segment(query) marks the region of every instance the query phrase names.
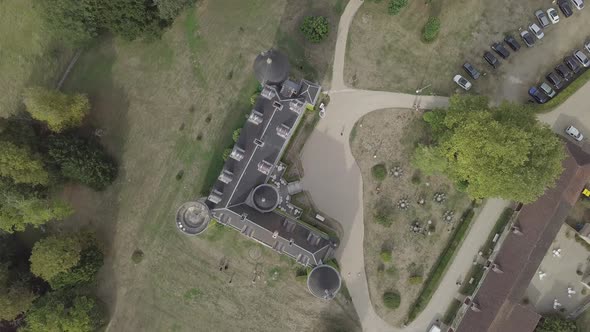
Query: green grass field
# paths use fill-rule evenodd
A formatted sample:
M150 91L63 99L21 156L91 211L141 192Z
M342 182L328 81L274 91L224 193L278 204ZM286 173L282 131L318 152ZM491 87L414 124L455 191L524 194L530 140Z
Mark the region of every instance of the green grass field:
M41 18L38 7L34 0L2 0L0 4L0 60L0 89L2 93L0 97L0 117L5 117L16 112L20 108L23 88L32 85L54 85L58 80L62 70L67 64L73 54L72 50L60 44L49 32Z
M296 282L296 265L292 260L254 243L237 232L213 225L201 237L188 237L179 233L173 224L177 207L185 201L201 197L220 172L222 151L231 144L232 130L242 125L250 108L249 100L257 85L251 69L253 60L258 53L276 44L278 25L292 14L285 10L291 3L283 1L255 0L244 2L232 0L200 1L198 6L185 11L161 40L151 43L123 41L106 37L98 41L83 54L64 86L65 90L89 93L93 108L87 124L104 130L102 141L120 162L120 176L112 187L100 193L73 186L66 188L64 196L74 203L77 213L66 223L71 227L88 227L97 229L106 246L106 263L100 275L99 295L108 305L112 319L107 331L145 331L246 330L266 331L283 330L359 330L359 323L351 303L341 296L330 302L318 301L307 292L305 283ZM130 258L137 248L146 253L143 261L136 265ZM332 10L338 1L326 1L324 5ZM220 262L228 262L228 269L219 270ZM314 68L320 66L309 58Z

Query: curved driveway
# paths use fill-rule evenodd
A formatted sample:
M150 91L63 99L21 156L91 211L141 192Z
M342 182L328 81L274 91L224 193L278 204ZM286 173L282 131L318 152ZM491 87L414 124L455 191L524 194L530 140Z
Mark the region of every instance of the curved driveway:
M363 194L361 173L352 155L349 143L350 132L357 120L371 111L387 108L402 108L411 109L416 107L429 109L448 106L448 97L420 96L389 92L350 89L345 86L343 77L347 39L350 25L355 14L362 4L362 0L350 0L340 20L336 45L329 105L326 117L319 122L302 150L302 162L304 169L303 187L310 193L315 204L322 212L338 220L344 229L344 235L337 254L345 279L364 331L425 331L433 318L442 314L456 292L455 284L458 274L465 273L471 265L471 260L489 233L495 221L507 202L496 200L488 201L475 221L471 231L425 310L407 327L403 329L391 327L375 313L371 302L365 271L363 248L364 229L363 220Z

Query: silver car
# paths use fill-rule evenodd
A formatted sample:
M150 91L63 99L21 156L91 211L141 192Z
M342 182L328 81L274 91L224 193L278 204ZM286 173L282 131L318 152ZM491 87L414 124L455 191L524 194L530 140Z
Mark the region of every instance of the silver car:
M583 136L581 132L576 128L572 126L568 126L565 130L566 134L573 138L577 141L582 141L584 137Z
M532 23L529 27L529 29L537 38L538 39L542 39L544 36L544 34L542 30L536 23Z
M469 90L472 86L472 84L466 79L463 76L459 75L455 75L453 79L453 81L465 90Z
M550 85L545 82L543 82L539 87L549 98L553 98L556 94L556 93L550 86Z
M578 50L576 50L573 54L576 59L585 67L589 67L590 65L590 60L582 51Z

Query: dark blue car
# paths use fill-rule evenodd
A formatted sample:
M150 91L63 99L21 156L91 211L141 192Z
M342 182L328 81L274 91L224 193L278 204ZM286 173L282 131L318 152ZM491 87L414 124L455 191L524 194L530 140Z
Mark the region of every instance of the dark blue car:
M531 87L528 92L529 94L537 103L542 104L546 103L549 99L548 96L541 91L535 87Z

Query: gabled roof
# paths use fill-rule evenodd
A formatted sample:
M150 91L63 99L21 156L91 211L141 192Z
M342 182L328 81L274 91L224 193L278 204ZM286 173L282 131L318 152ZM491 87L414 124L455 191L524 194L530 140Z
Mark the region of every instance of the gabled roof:
M473 301L478 307L477 311L468 309L457 327L457 332L483 332L487 331L508 332L526 332L533 331L540 316L535 316L531 310L521 305L524 293L556 235L579 196L590 175L590 157L577 146L568 142L566 146L567 156L563 163L563 171L554 188L547 189L544 195L534 202L524 206L518 215L515 225L519 228L521 234L508 233L493 261L502 272L488 271Z

